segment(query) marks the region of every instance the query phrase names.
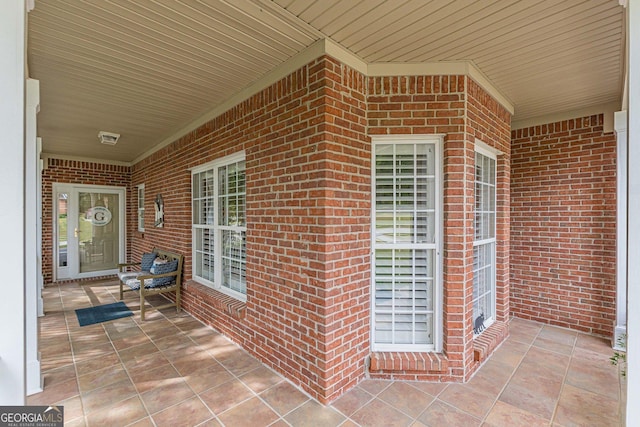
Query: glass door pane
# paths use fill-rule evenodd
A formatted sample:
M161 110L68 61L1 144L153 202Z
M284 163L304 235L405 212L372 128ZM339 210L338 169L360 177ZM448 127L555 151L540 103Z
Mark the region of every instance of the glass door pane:
M119 230L119 213L120 209L119 202L119 197L118 193L96 192L88 192L78 191L77 226L74 231L78 247L79 265L79 273L85 273L115 269L118 262L120 241Z
M57 199L57 213L58 217L56 246L57 250L57 261L58 267L68 267L68 241L67 237L68 223L68 193L59 193Z

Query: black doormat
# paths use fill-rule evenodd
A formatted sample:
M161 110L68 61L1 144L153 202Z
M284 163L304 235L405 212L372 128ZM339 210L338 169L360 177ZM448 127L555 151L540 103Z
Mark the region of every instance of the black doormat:
M125 317L132 316L133 314L128 308L124 302L120 301L115 303L80 309L75 310L80 326L85 326L112 320Z

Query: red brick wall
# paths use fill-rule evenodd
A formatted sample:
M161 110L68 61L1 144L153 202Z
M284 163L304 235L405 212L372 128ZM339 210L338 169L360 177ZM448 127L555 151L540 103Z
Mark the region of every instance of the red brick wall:
M616 208L616 139L614 133L603 133L603 115L597 115L512 131L511 220L511 298L512 312L516 316L596 334L611 336L615 317L615 286L616 252L615 232Z
M467 111L467 156L471 156L471 162L467 169L467 181L474 183L475 161L474 145L477 139L499 151L497 157L497 183L496 243L496 321L507 322L510 314L510 281L509 274L510 252L510 187L511 165L511 114L476 83L471 79L467 79L468 96ZM466 342L473 338L473 308L470 303L466 308L465 326ZM474 203L474 191L472 183L471 193L467 193L467 225L473 227ZM466 358L466 367L471 365L473 353L467 347ZM471 274L471 282L467 281L467 295L472 295L473 287L473 274ZM471 258L466 261L473 264L473 239L469 239ZM467 370L467 379L473 372L475 368ZM473 229L468 231L473 237Z
M371 145L366 133L366 77L328 56L325 65L324 84L325 122L321 127L324 133L324 141L318 151L323 154L324 190L321 200L324 210L323 218L324 238L321 258L325 265L322 273L325 323L325 339L324 350L327 355L324 363L328 401L332 400L356 384L363 377L365 370L364 361L369 352L370 317L371 187Z
M126 187L130 198L131 168L127 166L111 165L88 162L56 159L48 159L42 174L42 189L43 199L42 203L43 251L42 269L45 284L52 283L54 275L53 254L53 240L53 202L53 183L82 184L104 186L111 186ZM136 217L135 207L127 200L127 218ZM131 238L131 227L128 223L127 239Z
M135 232L131 247L135 256L156 245L185 253L185 285L183 304L186 310L220 330L271 366L323 401L331 400L358 382L365 373L363 361L368 351L369 311L370 145L365 135L364 77L331 59L319 58L134 166L133 185L144 183L147 200L147 224L154 214L149 205L156 193L162 193L165 203L165 229L147 227L144 234ZM247 302L245 308L236 303L230 308L224 295L191 281L191 247L190 168L242 150L246 152L247 200Z
M191 254L191 175L189 168L194 165L188 162L191 156L185 151L188 147L187 142L195 140L195 132L191 132L169 146L158 151L132 167L132 190L129 204L136 210L138 205L137 186L141 184L145 185L145 229L144 233L138 231L137 214L130 216L129 230L132 236L128 246L128 256L130 261L139 261L142 253L150 251L153 247L157 247L174 252L185 254ZM158 195L162 196L164 204L164 223L162 228L154 227L155 217L154 201ZM191 257L185 257L184 264L183 278L191 278Z
M508 260L508 196L510 114L473 81L466 76L369 77L368 99L369 135L404 134L445 134L443 160L444 188L443 201L444 217L443 296L443 351L449 361L447 372L415 374L407 371L393 374L376 374L376 376L410 379L447 380L461 381L469 377L473 370L473 328L471 300L473 281L473 229L475 137L505 153L498 166L501 170L499 177L499 258ZM498 272L499 315L504 317L508 311L508 286L507 267L501 267Z

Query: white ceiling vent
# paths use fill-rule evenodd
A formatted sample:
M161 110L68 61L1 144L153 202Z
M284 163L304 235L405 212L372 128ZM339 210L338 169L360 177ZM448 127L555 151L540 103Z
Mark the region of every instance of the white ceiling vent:
M120 134L113 133L102 131L100 131L98 135L99 139L102 144L111 145L115 145L117 142L120 136Z

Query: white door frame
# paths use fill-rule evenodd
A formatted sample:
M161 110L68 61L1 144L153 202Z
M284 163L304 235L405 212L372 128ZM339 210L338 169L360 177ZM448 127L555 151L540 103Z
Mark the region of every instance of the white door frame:
M126 239L126 187L116 186L101 186L82 184L58 183L54 183L52 188L53 210L53 234L52 238L53 256L53 277L54 281L60 280L88 278L114 274L118 271L115 265L113 269L94 272L79 273L79 259L76 251L72 258L71 247L77 248L77 237L73 237L72 228L72 224L68 223L67 232L67 242L68 277L59 277L58 242L58 200L57 195L60 193L68 193L70 196L67 208L67 212L74 212L77 207L77 196L75 201L73 201L71 195L81 192L98 192L102 191L117 194L119 195L119 249L118 262L124 262L125 257Z
M628 167L627 162L628 156L627 129L628 111L615 112L614 119L617 142L617 207L616 232L617 252L616 275L616 319L612 344L614 349L623 351L626 347L627 309L627 194Z

